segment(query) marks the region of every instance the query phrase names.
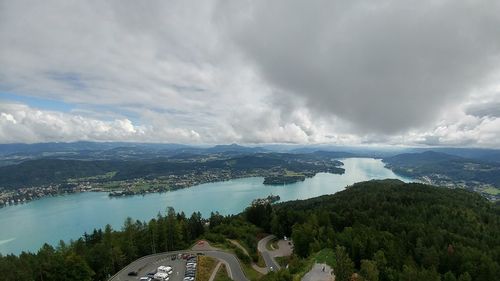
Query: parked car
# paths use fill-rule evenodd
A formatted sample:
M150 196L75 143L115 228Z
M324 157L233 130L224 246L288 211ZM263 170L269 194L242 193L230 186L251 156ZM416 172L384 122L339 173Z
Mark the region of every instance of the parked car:
M128 276L136 276L139 274L135 271L130 271L128 274Z

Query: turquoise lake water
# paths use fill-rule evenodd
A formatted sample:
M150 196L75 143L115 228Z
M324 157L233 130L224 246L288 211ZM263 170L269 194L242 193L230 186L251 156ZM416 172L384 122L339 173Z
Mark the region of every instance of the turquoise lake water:
M368 158L351 158L341 160L346 170L345 174L340 175L321 173L304 181L284 186L263 186L263 178L257 177L239 179L222 182L204 184L185 189L158 194L141 195L122 198L109 198L106 192L92 192L45 198L24 204L0 208L0 253L4 254L13 253L17 254L23 251L36 251L46 242L55 246L61 240L77 239L85 232L90 232L95 228L101 228L108 224L119 230L127 216L144 221L148 221L160 212L165 213L167 206L174 207L177 212L184 211L188 217L195 211L200 211L206 218L212 212L217 211L224 215L239 213L250 204L253 199L266 197L271 194L279 195L282 201L305 199L322 195L335 193L356 182L374 179L396 178L406 181L411 181L396 175L390 170L385 167L381 160Z

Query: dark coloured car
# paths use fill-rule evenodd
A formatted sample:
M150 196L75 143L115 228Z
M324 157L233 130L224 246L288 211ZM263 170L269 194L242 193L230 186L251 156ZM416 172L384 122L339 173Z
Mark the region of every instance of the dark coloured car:
M132 271L128 273L128 276L136 276L139 274L135 271Z

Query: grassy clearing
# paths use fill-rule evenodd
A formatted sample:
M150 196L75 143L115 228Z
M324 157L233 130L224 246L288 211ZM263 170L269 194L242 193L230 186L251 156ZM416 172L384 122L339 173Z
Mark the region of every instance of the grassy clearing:
M230 279L228 275L227 270L224 264L222 264L222 265L218 271L214 280L215 281L230 281L233 279Z
M218 262L218 261L213 258L205 256L199 256L198 258L198 262L196 276L196 281L208 281L210 277Z
M325 248L317 253L314 257L315 262L320 263L325 263L332 267L333 269L334 263L334 252L333 250L329 248Z
M500 194L500 189L494 187L490 187L488 188L482 190L482 191L489 194L493 195L497 195Z
M306 273L310 271L315 263L325 263L329 265L333 268L334 257L334 253L332 249L326 248L312 255L307 259L302 262L300 267L296 274L295 274L293 279L294 281L298 281L302 279L302 278Z

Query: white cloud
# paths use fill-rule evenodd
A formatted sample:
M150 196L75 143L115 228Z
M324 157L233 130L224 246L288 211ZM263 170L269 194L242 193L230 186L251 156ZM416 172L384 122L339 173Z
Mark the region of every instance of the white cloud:
M272 142L358 144L375 143L490 146L499 147L498 112L491 104L499 101L499 86L489 85L497 69L500 50L495 2L423 1L409 5L399 1L337 1L333 2L253 1L247 3L223 1L150 1L146 4L133 1L36 1L0 1L0 91L21 95L62 101L73 106L70 112L48 111L36 105L29 106L0 100L0 142L23 142L89 140L112 140L201 143L251 143Z
M199 136L195 131L179 128L156 128L149 126L140 126L134 125L129 119L118 119L107 121L98 120L75 114L41 110L32 108L22 104L2 103L0 106L0 139L4 143L12 143L23 142L30 143L48 141L68 141L87 140L110 141L145 141L168 142L186 142L193 143L198 141Z

